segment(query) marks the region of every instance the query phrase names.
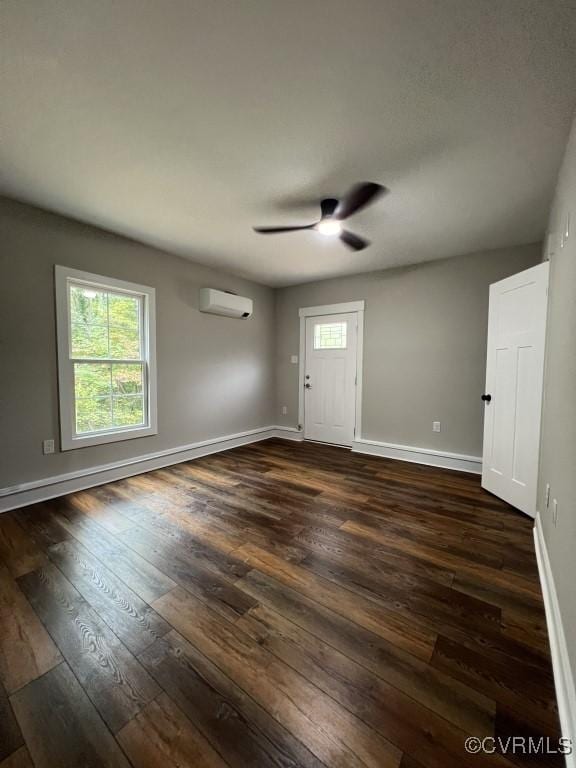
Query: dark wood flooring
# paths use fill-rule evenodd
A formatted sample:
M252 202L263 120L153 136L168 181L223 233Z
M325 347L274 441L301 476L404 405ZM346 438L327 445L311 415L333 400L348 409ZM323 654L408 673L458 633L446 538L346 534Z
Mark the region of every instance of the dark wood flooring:
M477 476L352 454L344 449L271 440L56 499L0 516L0 768L95 768L101 766L148 768L259 768L451 768L523 765L523 756L468 755L464 747L466 736L558 736L558 723L542 601L533 546L531 521L481 489ZM562 759L551 756L529 764L562 765Z

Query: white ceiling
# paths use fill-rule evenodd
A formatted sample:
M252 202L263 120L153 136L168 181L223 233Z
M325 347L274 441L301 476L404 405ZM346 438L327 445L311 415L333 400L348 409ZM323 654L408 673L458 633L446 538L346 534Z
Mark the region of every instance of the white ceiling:
M180 255L276 286L539 240L544 231L546 216L576 97L576 3L572 0L131 0L1 0L0 11L2 33L0 107L0 192L137 239ZM350 229L371 238L373 245L361 253L350 252L338 242L310 232L266 237L252 233L252 225L308 222L318 216L313 200L342 193L353 183L364 179L388 185L392 194L350 222Z

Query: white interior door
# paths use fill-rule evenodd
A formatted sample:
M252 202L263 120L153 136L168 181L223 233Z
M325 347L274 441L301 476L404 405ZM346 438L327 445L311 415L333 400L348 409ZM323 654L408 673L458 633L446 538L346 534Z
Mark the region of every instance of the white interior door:
M487 364L486 380L483 461L482 486L529 515L535 516L543 379L548 277L549 266L546 262L490 286Z
M342 445L351 445L354 437L356 393L357 337L357 313L306 317L306 339L304 379L304 438Z

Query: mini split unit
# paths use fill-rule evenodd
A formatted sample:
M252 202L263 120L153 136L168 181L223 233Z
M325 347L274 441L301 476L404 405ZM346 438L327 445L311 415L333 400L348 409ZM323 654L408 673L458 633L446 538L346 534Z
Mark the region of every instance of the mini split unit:
M231 317L245 319L250 317L253 312L253 300L249 298L244 297L231 293L210 288L202 288L200 291L199 310L202 312Z

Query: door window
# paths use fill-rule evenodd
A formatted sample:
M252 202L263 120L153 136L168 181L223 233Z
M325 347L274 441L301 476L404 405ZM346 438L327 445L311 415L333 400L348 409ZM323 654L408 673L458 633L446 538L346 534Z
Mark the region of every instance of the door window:
M316 324L314 328L314 350L325 349L347 349L347 322L333 322L329 323Z

